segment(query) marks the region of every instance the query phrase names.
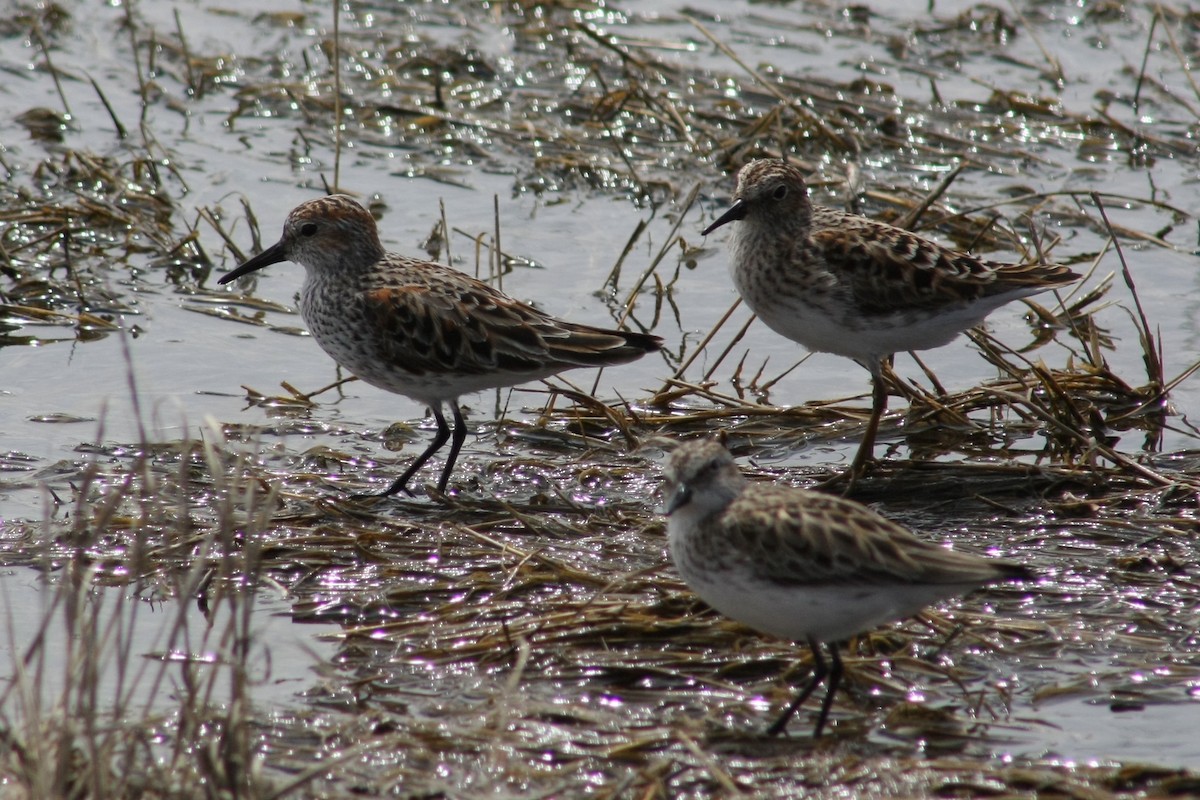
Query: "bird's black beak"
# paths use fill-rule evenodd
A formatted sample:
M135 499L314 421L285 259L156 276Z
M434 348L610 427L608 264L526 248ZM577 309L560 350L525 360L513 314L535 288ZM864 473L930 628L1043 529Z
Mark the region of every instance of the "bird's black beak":
M267 266L288 260L284 250L283 242L280 241L242 264L219 279L218 283L222 285L227 284L238 278Z
M692 495L692 491L690 487L684 484L680 484L671 494L666 501L663 513L669 517L675 511L687 504L691 499Z
M712 224L702 231L702 235L706 236L718 228L730 222L737 221L744 219L746 215L747 206L744 200L739 199L722 215L715 220Z

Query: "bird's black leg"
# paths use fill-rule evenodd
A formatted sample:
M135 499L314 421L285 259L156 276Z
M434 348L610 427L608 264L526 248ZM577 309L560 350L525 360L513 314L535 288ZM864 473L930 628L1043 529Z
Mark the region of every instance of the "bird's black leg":
M868 362L855 359L856 362L868 370L872 380L872 405L871 414L862 439L848 470L838 473L817 485L817 489L831 491L837 486L845 482L845 486L841 491L841 495L851 495L859 478L866 473L868 467L874 460L874 446L881 420L886 412L888 397L884 366L882 362Z
M767 736L774 736L783 732L788 722L801 706L830 673L829 667L822 657L819 642L810 638L808 643L814 659L812 676L809 682L798 694L781 715L766 731ZM832 686L822 705L822 713L818 720L815 736L819 736L824 725L832 695ZM835 670L835 677L840 678L841 663L835 645L831 645Z
M814 733L814 738L819 737L827 721L834 696L840 685L843 673L843 665L841 660L837 643L829 643L832 664L829 670L827 691L821 706L820 712ZM810 641L810 646L814 645Z
M437 431L433 440L424 452L414 460L401 476L396 479L383 493L367 493L352 495L356 499L375 497L387 497L407 490L407 483L420 469L450 438L451 431L440 408L435 406L432 410L437 426ZM456 433L456 444L452 447L451 456L451 465L461 442ZM454 411L456 420L460 420L461 416L456 403ZM444 489L446 475L444 471L439 489Z
M467 424L461 412L458 402L453 400L452 405L453 419L455 424L451 441L451 445L447 460L443 468L438 485L438 491L444 493L461 448L467 435Z
M872 378L872 410L868 425L849 471L849 484L846 490L847 494L852 490L858 478L864 474L868 463L873 460L874 446L881 420L886 412L888 396L885 374L880 364L871 370Z

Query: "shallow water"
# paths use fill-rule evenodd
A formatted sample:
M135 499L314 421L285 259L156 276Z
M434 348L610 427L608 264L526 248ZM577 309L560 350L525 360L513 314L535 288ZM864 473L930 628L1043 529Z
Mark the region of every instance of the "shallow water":
M307 708L306 694L311 690L321 668L335 656L335 646L319 637L336 632L336 625L295 625L289 599L266 591L254 593L244 630L225 602L206 615L191 597L184 601L139 597L128 587L91 587L78 603L57 579L24 569L0 570L0 602L4 634L0 647L0 705L9 724L36 724L64 713L79 720L104 720L108 714L127 724L178 715L180 704L201 696L218 705L230 705L240 692L234 686L246 687L249 705L267 717ZM232 653L243 629L251 641L244 674L232 674L238 661Z
M1194 770L1200 769L1200 754L1187 733L1195 728L1197 711L1193 702L1155 705L1128 711L1115 710L1105 703L1069 701L1038 709L1039 724L1025 727L1013 737L1016 741L1009 751L1012 755L1023 758L1033 756L1056 762L1077 764L1098 763L1137 763L1166 765Z
M116 271L108 279L118 294L135 287L138 316L119 320L142 331L137 340L72 343L68 331L28 331L64 340L42 348L5 347L6 449L43 464L73 457L74 447L100 431L112 441L132 441L139 435L129 403L132 370L145 419L168 436L211 415L223 421L262 423L261 410L242 410L241 385L272 392L283 379L307 392L334 379L334 367L311 341L189 313L195 302L135 258L136 282ZM870 76L912 100L911 124L919 124L937 60L953 53L956 68L937 71L937 87L946 103L987 96L986 85L1016 86L1030 94L1053 93L1065 108L1086 112L1102 93L1128 91L1130 80L1120 66L1139 62L1145 38L1144 24L1084 26L1074 6L1038 6L1037 36L1016 35L1003 63L958 48L953 33L917 36L913 29L937 27L910 8L892 6L871 18L878 32L862 41L837 14L804 19L786 7L717 3L688 7L698 18L710 12L732 48L751 64L772 63L785 73L814 70L825 80ZM386 201L381 230L389 247L412 254L437 221L440 201L452 226L478 234L493 230L492 196L498 196L505 247L544 266L506 276L505 290L565 317L604 325L613 318L595 296L638 220L650 220L645 242L659 246L671 221L606 194L514 192L514 165L499 171L459 162L450 169L461 186L402 174L430 167L424 156L371 141L349 150L342 162L342 186ZM215 204L235 214L239 195L252 202L266 241L273 240L288 209L316 193L332 167L327 151L300 158L295 150L293 117L242 118L229 127L230 94L216 91L186 104L187 116L156 104L148 117L188 184L179 220L194 219L189 210ZM1082 154L1079 140L1034 130L1021 145L1044 162L1013 162L1007 173L967 171L953 187L965 197L1000 198L1011 189L1093 191L1157 199L1185 208L1194 207L1195 164L1166 158L1133 169L1116 153ZM1180 250L1125 243L1146 315L1161 333L1169 378L1200 354L1194 296L1196 235L1186 222L1172 237ZM296 58L310 44L306 30L269 25L270 14L292 9L278 2L237 26L202 5L178 9L193 51ZM76 47L55 52L55 66L69 74L94 76L127 126L138 117L137 95L121 88L132 80L121 45L102 33L120 22L122 9L76 9ZM720 232L696 270L686 272L675 290L683 331L660 324L657 333L706 332L732 299ZM651 4L613 25L621 35L693 42L660 55L700 69L731 69L671 4ZM782 404L863 394L868 390L867 376L840 358L817 354L777 385L770 398ZM420 405L369 387L351 386L347 402L313 411L315 419L376 429L423 414ZM66 89L81 130L66 134L66 146L121 153L105 126L107 115L89 86L76 79ZM968 386L995 374L962 340L922 356L948 388ZM659 385L672 366L651 358L605 373L600 396L639 397ZM712 169L696 173L711 196L690 212L680 231L692 243L732 189L732 180ZM799 349L757 324L746 338L746 349L777 374L796 361ZM1136 382L1141 376L1140 352L1127 316L1115 310L1104 317L1122 344L1110 357L1116 372ZM932 185L940 167L902 174L885 158L861 164L865 186ZM0 123L8 163L27 166L61 148L31 141L11 118ZM256 296L290 306L303 274L294 264L271 267L256 283ZM1110 200L1113 222L1136 231L1160 231L1173 220L1145 205L1125 209ZM1093 231L1056 227L1054 219L1039 219L1047 234L1065 236L1056 255L1097 252L1103 242ZM426 36L446 36L442 18L379 10L374 27L397 24ZM475 30L466 38L498 64L512 57L513 35ZM1067 79L1061 92L1041 74L1038 40L1052 40ZM1002 340L1021 342L1020 304L995 312L989 323ZM21 93L26 105L57 106L51 81L31 72ZM8 64L37 62L36 47L17 36L0 41ZM137 9L154 28L175 29L166 6ZM26 516L31 502L6 492L0 516ZM796 456L802 463L844 458L853 444ZM926 58L892 59L887 36L899 37ZM1171 398L1179 414L1193 414L1196 394L1184 386ZM463 268L473 268L470 239L461 236L450 243ZM1153 59L1173 86L1179 80L1166 52ZM1191 446L1191 439L1168 431L1162 445L1168 450ZM939 19L973 7L965 4L938 4ZM275 324L301 328L298 316L269 314ZM32 421L53 415L83 420L69 425ZM199 226L209 252L221 253L220 242ZM645 243L630 261L636 271L651 252ZM918 369L901 356L901 374L919 377ZM518 395L509 410L540 402ZM248 248L245 227L233 225L241 247ZM486 415L493 399L469 400ZM839 165L819 165L829 177L840 177ZM1099 272L1119 268L1109 253ZM1093 69L1098 52L1112 69ZM1145 125L1184 125L1153 117ZM1122 286L1111 297L1130 304ZM225 255L216 272L234 266ZM590 385L588 375L568 376Z
M396 420L419 421L424 410L412 401L354 382L296 417L246 404L243 385L273 395L282 380L308 392L336 380L336 369L287 311L265 311L274 331L200 313L232 298L214 279L237 261L196 211L220 208L240 249L252 249L239 199L249 201L268 245L291 207L321 193L334 168L329 126L309 126L304 115L323 113L278 92L275 106L255 94L240 115L238 92L271 76L283 81L323 58L318 42L330 34L326 6L272 0L241 12L207 4L138 4L139 29L175 46L177 12L192 52L228 61L214 68L224 82L189 96L178 58L159 52L158 94L145 113L156 158L175 167L170 225L177 240L193 225L213 263L209 274L180 281L154 260L163 248L154 243L122 264L98 259L88 267L132 311L112 315L122 332L82 342L69 327L22 323L10 336L34 336L36 343L1 348L0 552L17 550L20 523L53 514L50 490L70 498L72 465L89 460L90 443L171 442L199 436L206 420L259 427L264 447L295 455L323 445L366 458L407 458L423 438L399 453L384 452L376 435ZM1150 54L1144 105L1135 115L1123 101L1133 90L1150 27L1149 6L1132 5L1129 17L1071 3L1026 3L1010 14L1013 31L982 35L950 24L957 14L982 9L973 3L909 2L876 5L866 26L847 7L700 0L584 9L575 18L629 41L656 40L645 50L706 82L714 72L754 84L699 32L694 17L754 68L834 82L875 81L900 98L902 126L957 137L980 167L963 173L950 189L956 210L985 206L1023 192L1103 191L1110 220L1122 229L1159 234L1170 247L1131 238L1122 242L1146 315L1161 339L1168 380L1200 355L1196 220L1141 201L1149 199L1195 213L1196 153L1138 158L1116 140L999 111L993 128L973 128L996 87L1050 100L1066 113L1103 119L1104 113L1146 133L1179 133L1194 144L1198 128L1187 108L1200 105L1161 35ZM417 255L444 207L449 224L475 235L492 234L496 196L504 249L531 261L504 277L504 290L570 320L610 325L615 315L603 282L639 221L649 224L625 265L618 300L671 234L682 198L655 197L657 207L622 181L596 187L552 166L559 144L512 111L490 105L484 80L471 108L498 131L462 126L443 142L406 116L382 122L365 114L348 124L340 187L384 202L380 231L389 248ZM20 29L0 36L0 58L13 78L0 128L0 147L11 191L45 185L30 175L41 161L58 162L68 148L125 158L143 148L136 132L140 106L121 6L65 2L72 23L50 40L75 122L61 142L34 140L14 116L32 107L62 108L35 41ZM993 756L1084 762L1137 760L1200 769L1200 744L1185 734L1196 714L1194 680L1170 703L1118 714L1092 697L1068 698L1023 710L1040 724L1022 726ZM543 65L531 33L480 17L476 6L365 3L342 23L363 67L401 62L379 55L407 41L474 50L512 86L525 83L554 102L567 86L580 92L594 79L580 65ZM720 232L672 289L678 319L666 311L653 330L671 341L671 354L604 371L598 396L647 398L678 365L678 342L696 343L733 301ZM688 158L685 170L667 156L637 161L644 174L704 188L679 229L690 245L728 200L733 181L711 155ZM857 164L863 189L930 189L957 156L935 142L928 151L867 151ZM816 354L775 386L769 400L784 405L867 393L867 374L844 359ZM1083 272L1104 245L1105 234L1060 212L1076 202L1060 196L1034 217L1043 240L1062 237L1053 254ZM1128 312L1133 297L1119 278L1101 318L1118 340L1106 358L1131 385L1145 382L1142 356ZM997 374L964 340L921 356L949 389L968 387ZM804 354L757 324L742 342L749 372L781 373ZM466 399L473 427L492 420L498 401L509 418L531 420L545 396L519 390ZM1172 392L1175 413L1161 443L1167 452L1196 447L1187 421L1200 411L1194 377ZM301 267L283 263L258 274L252 293L289 308L302 279ZM842 203L846 158L811 150L815 192L824 203ZM832 442L764 458L771 465L808 466L848 460L856 442ZM498 460L490 425L468 439L460 469L476 476ZM1021 305L995 312L988 325L1001 340L1019 345L1028 338ZM37 607L42 589L25 572L4 576L5 603ZM314 636L271 615L271 602L259 636L274 649ZM748 315L741 309L690 375L699 376ZM133 138L120 143L88 77L95 79ZM458 267L476 267L473 240L457 233L449 242ZM262 702L284 704L307 671L301 667ZM53 264L24 262L18 249L15 262L26 275L44 274ZM1143 434L1123 434L1117 449L1137 454ZM375 85L360 76L347 89L351 101ZM374 102L409 102L400 90L381 90ZM920 370L901 355L899 372L924 382ZM1060 364L1065 351L1053 344L1036 354ZM642 297L637 319L651 323L653 299ZM1183 41L1194 42L1195 28L1170 22ZM735 356L715 374L726 391ZM594 376L579 371L566 378L589 389ZM1096 272L1120 270L1110 251ZM1046 51L1061 63L1062 81L1053 76ZM1195 657L1194 643L1180 646L1180 660ZM1151 82L1184 99L1175 104ZM288 654L276 663L309 664ZM868 214L884 204L867 197Z

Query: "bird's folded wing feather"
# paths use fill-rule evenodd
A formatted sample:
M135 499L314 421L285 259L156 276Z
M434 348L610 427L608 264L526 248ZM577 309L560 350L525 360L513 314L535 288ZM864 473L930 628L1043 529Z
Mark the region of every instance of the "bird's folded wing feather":
M968 304L989 293L996 280L995 265L967 254L950 251L900 229L881 227L881 231L869 237L861 235L852 229L830 228L815 232L812 238L822 252L832 271L836 271L858 307L868 312L887 313L898 308L909 310L931 310Z
M921 583L971 584L992 580L1010 574L1009 564L964 552L946 549L917 538L905 528L856 503L836 497L784 487L758 486L746 492L723 518L733 550L747 553L746 563L758 566L765 578L781 583L844 583L848 584Z
M549 374L573 366L601 365L630 360L645 352L645 347L627 347L627 335L565 322L511 298L481 282L455 272L446 277L424 265L426 274L408 284L393 284L365 289L360 296L379 349L390 362L411 372L442 371L463 374L485 374L499 371L533 376Z

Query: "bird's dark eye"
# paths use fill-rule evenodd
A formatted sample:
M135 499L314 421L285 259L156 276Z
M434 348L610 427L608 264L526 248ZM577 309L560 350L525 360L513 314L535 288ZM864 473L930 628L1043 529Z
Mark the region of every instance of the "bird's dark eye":
M787 196L788 192L788 187L785 185L780 185L774 190L773 195L774 199L778 200L782 200Z
M300 234L306 237L310 237L316 234L318 230L318 225L313 222L309 222L302 225L299 230Z

